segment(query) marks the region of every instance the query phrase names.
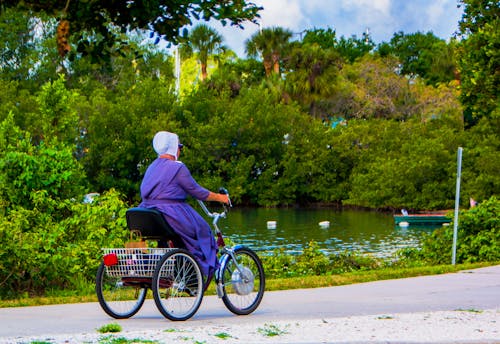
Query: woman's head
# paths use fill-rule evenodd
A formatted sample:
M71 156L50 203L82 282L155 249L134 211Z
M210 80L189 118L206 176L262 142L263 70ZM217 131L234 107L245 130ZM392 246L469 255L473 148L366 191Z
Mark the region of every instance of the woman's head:
M165 131L161 131L156 133L153 139L153 147L158 155L168 154L174 156L177 160L178 156L179 144L179 140L177 134Z

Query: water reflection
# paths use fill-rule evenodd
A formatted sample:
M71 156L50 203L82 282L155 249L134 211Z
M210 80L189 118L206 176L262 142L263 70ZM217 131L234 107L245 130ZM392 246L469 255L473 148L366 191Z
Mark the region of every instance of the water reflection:
M346 251L355 251L363 253L368 253L378 256L388 256L400 248L417 246L425 233L429 233L436 228L414 227L402 228L395 226L391 215L365 211L324 209L295 209L235 208L230 211L228 218L219 221L224 234L236 242L249 246L258 251L268 251L283 247L287 253L299 253L312 240L316 241L324 252L335 253ZM268 229L266 221L277 221L276 229ZM323 221L330 221L330 226L326 229L318 224Z

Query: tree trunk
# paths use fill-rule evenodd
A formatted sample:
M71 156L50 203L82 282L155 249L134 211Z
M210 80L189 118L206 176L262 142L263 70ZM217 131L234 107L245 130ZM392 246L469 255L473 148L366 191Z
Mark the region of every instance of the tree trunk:
M266 77L269 77L271 73L272 67L272 62L266 59L264 59L263 63L265 71Z
M205 63L201 63L201 81L202 81L206 80L207 76L207 64Z

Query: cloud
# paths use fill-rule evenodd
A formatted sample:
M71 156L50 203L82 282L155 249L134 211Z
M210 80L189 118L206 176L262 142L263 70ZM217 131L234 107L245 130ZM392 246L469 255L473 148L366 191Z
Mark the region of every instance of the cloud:
M253 0L257 5L265 7L261 14L261 27L269 27L278 26L289 29L296 33L307 29L320 28L331 28L335 30L338 37L342 36L347 37L354 35L360 37L368 28L373 39L376 44L390 40L395 32L401 31L408 33L432 31L436 36L445 39L450 38L457 29L462 9L458 9L456 0L314 0ZM244 41L259 30L259 26L251 23L244 24L245 30L230 27L222 27L219 23L211 22L212 26L218 30L224 37L227 45L240 56L244 57Z
M302 1L296 0L261 0L254 3L264 7L264 11L262 11L260 23L264 27L271 27L278 26L290 29L298 29L304 20L304 14Z

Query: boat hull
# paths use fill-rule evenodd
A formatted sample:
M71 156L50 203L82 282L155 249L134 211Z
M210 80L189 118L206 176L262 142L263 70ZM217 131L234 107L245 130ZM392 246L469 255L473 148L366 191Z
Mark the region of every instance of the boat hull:
M451 222L451 219L445 215L425 214L410 214L406 216L404 215L394 215L394 220L396 225L399 225L401 223L407 223L410 225L442 225Z

